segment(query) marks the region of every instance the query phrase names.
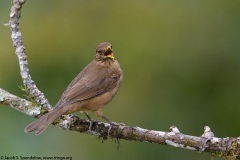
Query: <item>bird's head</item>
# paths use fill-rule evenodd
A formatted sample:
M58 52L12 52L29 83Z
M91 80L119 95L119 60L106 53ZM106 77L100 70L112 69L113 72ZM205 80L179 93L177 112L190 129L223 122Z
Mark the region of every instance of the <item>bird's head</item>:
M110 60L114 60L114 56L112 46L111 44L107 42L102 42L104 43L101 43L97 46L96 51L96 59L99 60L104 61L109 59Z

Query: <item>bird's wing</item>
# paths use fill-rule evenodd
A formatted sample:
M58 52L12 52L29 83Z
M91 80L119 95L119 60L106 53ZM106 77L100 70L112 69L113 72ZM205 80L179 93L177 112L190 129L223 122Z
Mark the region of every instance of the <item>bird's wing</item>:
M109 70L103 67L88 67L88 71L84 71L85 73L76 77L69 86L64 93L64 94L61 99L62 99L62 103L59 105L64 106L71 104L88 99L90 99L96 96L98 96L111 90L116 87L118 81L120 77L121 76L116 73L110 73Z

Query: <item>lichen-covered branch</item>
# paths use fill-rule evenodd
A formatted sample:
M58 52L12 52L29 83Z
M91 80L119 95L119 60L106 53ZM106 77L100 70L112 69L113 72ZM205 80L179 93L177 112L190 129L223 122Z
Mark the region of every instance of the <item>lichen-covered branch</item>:
M240 155L240 137L234 138L220 138L214 137L214 134L208 126L205 127L203 135L198 137L183 134L174 126L170 127L169 132L157 131L145 129L139 127L125 126L113 126L108 135L109 124L97 121L94 121L91 132L88 131L90 125L89 120L81 119L77 116L70 114L72 115L64 115L55 121L54 124L65 130L78 131L76 132L85 133L97 136L104 140L108 139L109 137L118 140L124 139L125 140L145 142L154 143L163 145L167 145L180 148L186 149L194 151L204 152L208 152L215 156L219 156L224 157L230 159L239 159ZM36 117L42 113L39 106L31 102L13 95L2 89L0 89L0 104L7 106L11 106L13 108L30 116Z
M46 108L46 109L50 109L52 107L51 106L48 101L45 97L43 93L39 90L38 89L34 82L31 78L29 71L27 57L25 51L25 47L23 46L22 37L21 33L19 29L20 28L19 24L21 13L21 9L26 0L13 0L13 5L11 8L10 18L9 25L12 32L11 39L12 37L13 44L15 48L15 52L18 58L20 68L20 72L23 82L23 83L31 97L36 103Z

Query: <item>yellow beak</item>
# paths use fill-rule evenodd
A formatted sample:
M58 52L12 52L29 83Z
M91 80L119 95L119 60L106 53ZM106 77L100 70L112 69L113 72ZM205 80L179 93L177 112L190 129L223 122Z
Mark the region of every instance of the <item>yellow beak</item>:
M114 59L113 53L112 52L105 57L107 57L113 59ZM111 46L108 46L107 48L107 52L109 49L111 52Z
M114 57L112 53L108 55L105 57L110 57L108 58L114 59Z

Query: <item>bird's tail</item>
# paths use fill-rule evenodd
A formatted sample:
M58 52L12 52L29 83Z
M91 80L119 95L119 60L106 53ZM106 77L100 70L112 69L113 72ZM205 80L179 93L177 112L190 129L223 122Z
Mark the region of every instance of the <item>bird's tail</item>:
M35 134L38 135L42 133L51 123L59 117L64 114L63 111L64 109L60 107L56 107L58 108L54 108L53 110L46 114L41 117L32 123L27 126L24 130L26 132L30 132L35 131Z

